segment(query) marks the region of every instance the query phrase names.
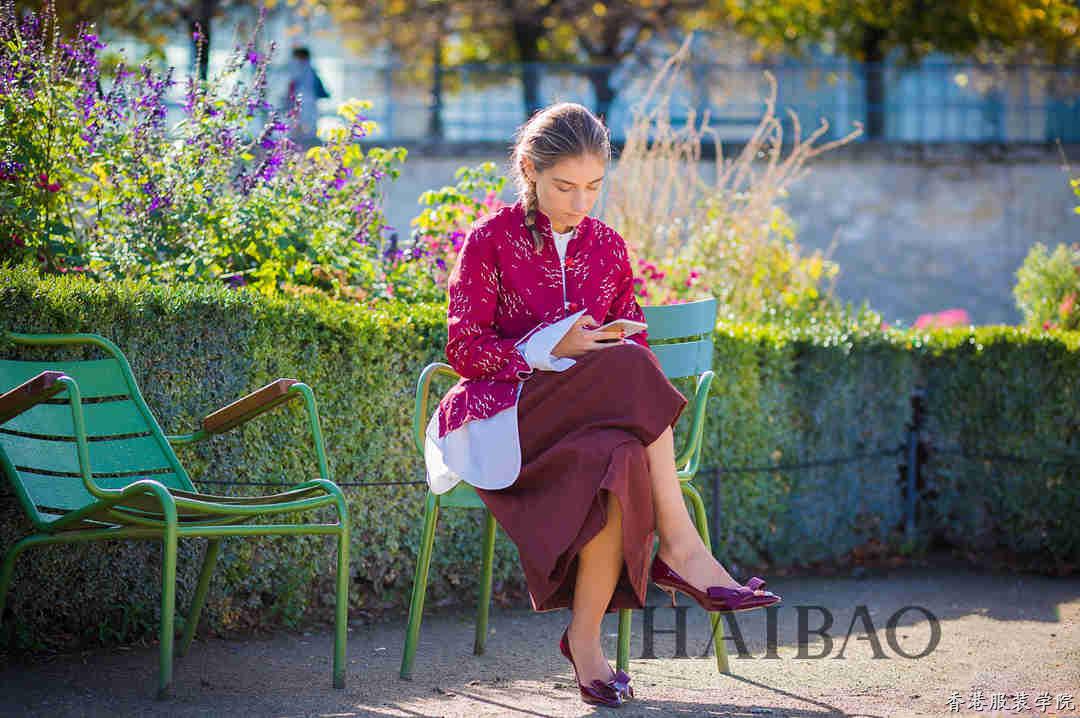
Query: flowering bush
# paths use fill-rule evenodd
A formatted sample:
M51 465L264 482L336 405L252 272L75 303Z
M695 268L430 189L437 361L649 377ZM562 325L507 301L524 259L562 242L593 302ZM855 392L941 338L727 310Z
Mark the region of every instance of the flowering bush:
M5 0L0 13L0 115L5 129L0 141L0 258L36 261L46 272L84 271L101 278L144 276L162 282L209 280L251 285L265 292L307 287L357 299L381 291L384 218L380 205L380 180L395 177L406 152L400 148L362 150L356 143L374 128L362 113L368 106L356 100L341 106L342 126L324 138L325 144L305 153L288 138L298 107L281 117L266 100L266 73L274 48L259 52L261 21L245 46L236 46L219 74L206 83L186 78L180 121L169 126L167 96L174 84L170 70L156 73L148 62L133 71L121 63L109 78L101 76L97 54L105 46L85 27L74 40L59 39L52 10L17 20L12 2Z
M796 240L795 223L780 204L791 183L805 174L808 160L852 140L860 133L857 129L834 141L815 144L829 128L825 123L803 139L797 116L791 113L794 133L785 137L784 123L776 113L777 82L769 72L764 74L771 88L758 127L738 155L724 158L716 127L691 106L673 108L682 96L689 53L689 39L657 72L637 106L611 179L604 219L620 230L638 261L638 298L649 304L679 302L710 295L717 298L721 317L732 320L798 324L819 319L874 319L868 311L852 312L832 296L832 282L838 274L838 266L820 253L805 253ZM714 177L706 178L702 151L708 142L718 150ZM680 115L685 121L673 121L673 115Z
M1029 327L1048 329L1057 328L1074 330L1080 328L1080 311L1077 306L1077 299L1080 294L1080 244L1058 245L1051 254L1042 243L1035 243L1017 272L1017 283L1013 291L1018 307L1024 315L1025 322Z
M403 301L446 301L448 276L457 259L458 253L471 224L481 217L496 211L505 204L499 198L505 184L505 177L498 176L496 166L492 161L477 166L459 168L455 174L456 185L424 192L417 201L425 207L412 222L412 235L405 248L394 248L387 273L392 294Z
M710 296L718 298L721 315L730 318L801 323L812 316L823 317L842 313L838 304L826 291L825 284L834 280L839 271L837 265L820 254L802 255L796 241L794 225L784 209L773 207L767 224L749 230L742 215L746 210L738 206L745 198L728 198L721 193L702 201L706 209L685 244L667 249L663 256L655 260L638 259L637 292L642 303L655 304L679 303Z

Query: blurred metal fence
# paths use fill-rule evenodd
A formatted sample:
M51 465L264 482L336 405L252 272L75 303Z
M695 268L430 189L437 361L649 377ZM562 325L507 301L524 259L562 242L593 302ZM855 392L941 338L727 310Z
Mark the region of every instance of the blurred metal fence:
M688 110L709 111L721 140L743 141L749 138L764 112L768 85L763 71L770 70L778 81L777 111L785 125L785 142L792 136L788 108L797 113L804 135L825 119L830 126L826 140L843 136L859 121L869 130L861 138L900 142L1080 142L1080 66L1006 65L932 61L909 67L838 60L765 64L690 64L670 89L674 124L685 121ZM508 142L515 127L527 117L525 84L528 76L537 106L567 99L597 108L598 86L611 88L615 95L605 116L616 140L622 140L655 69L636 64L611 68L570 64L470 64L442 69L437 84L430 67L420 74L415 65L340 58L323 58L315 63L333 97L322 102L321 114L329 122L337 103L352 96L374 102L370 117L379 123L378 139L397 143L441 139L452 142Z

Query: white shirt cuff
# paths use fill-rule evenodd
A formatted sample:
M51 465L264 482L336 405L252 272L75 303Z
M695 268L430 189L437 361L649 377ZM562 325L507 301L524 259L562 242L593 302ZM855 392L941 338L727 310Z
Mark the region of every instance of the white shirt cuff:
M569 357L556 357L551 354L553 350L585 310L582 310L531 334L523 345L518 345L519 350L529 365L535 369L551 371L563 371L574 365L576 361Z

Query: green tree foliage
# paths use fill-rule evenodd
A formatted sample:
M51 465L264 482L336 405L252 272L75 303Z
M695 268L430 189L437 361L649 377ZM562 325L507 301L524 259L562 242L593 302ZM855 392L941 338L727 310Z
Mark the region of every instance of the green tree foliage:
M232 14L245 10L253 15L263 3L257 0L155 0L143 3L136 3L129 0L52 0L45 4L54 7L59 24L67 34L73 33L80 25L94 25L102 31L134 37L150 45L152 51L160 54L167 40L167 34L182 27L188 31L196 63L197 75L202 80L207 80L210 42L215 21ZM40 0L17 0L15 6L21 12L40 11L43 4Z
M872 64L867 68L866 99L868 108L867 133L870 138L883 136L885 91L884 78L880 63L897 50L904 61L914 62L934 51L982 60L1023 58L1061 64L1080 57L1080 7L1071 0L951 0L947 3L924 0L714 0L724 15L729 17L738 31L758 40L763 49L800 54L813 46L822 45L846 56Z
M471 62L524 62L522 89L526 117L542 105L539 68L533 63L550 62L586 62L597 66L589 76L597 97L596 111L605 114L618 92L611 82L611 72L618 64L640 52L643 43L651 39L702 26L706 19L707 0L630 0L612 3L595 0L380 0L329 0L330 8L361 47L383 46L407 62L413 79L431 83L435 97L444 89L441 69Z

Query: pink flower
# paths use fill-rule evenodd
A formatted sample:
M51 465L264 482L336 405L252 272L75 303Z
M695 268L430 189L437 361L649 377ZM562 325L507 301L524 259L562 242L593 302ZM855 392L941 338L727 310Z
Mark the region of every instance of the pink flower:
M484 207L486 207L489 212L494 212L507 205L502 201L494 191L489 191L482 203Z
M949 309L935 314L931 313L920 315L916 320L913 327L917 329L934 328L939 328L963 326L970 324L970 319L968 313L963 309Z
M1059 307L1059 314L1064 318L1070 314L1075 305L1076 300L1076 296L1075 292L1071 292L1065 296Z

